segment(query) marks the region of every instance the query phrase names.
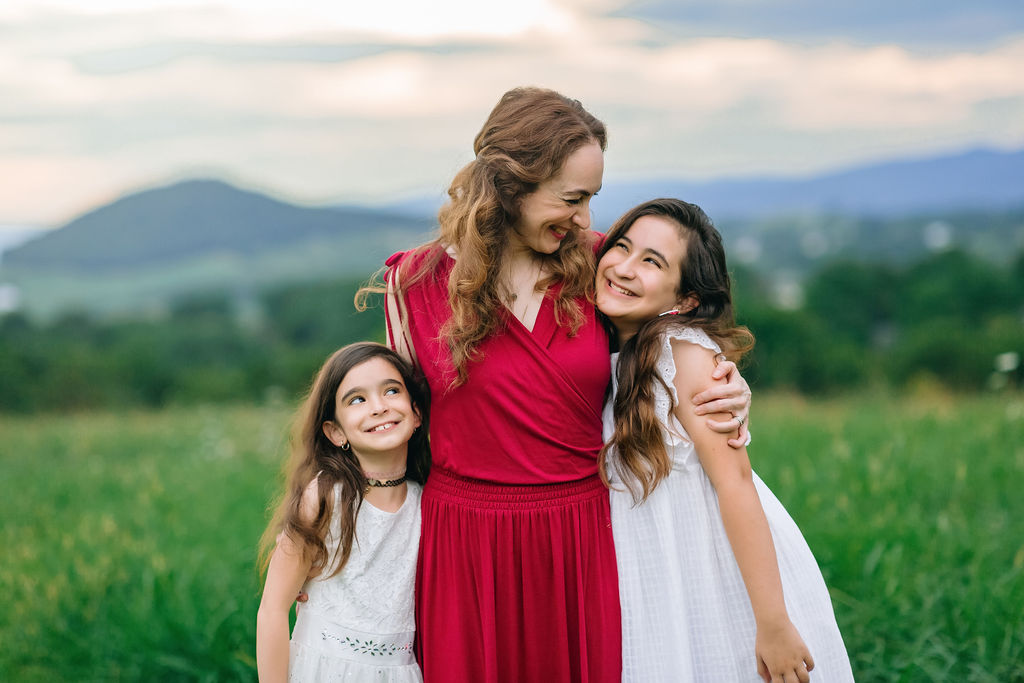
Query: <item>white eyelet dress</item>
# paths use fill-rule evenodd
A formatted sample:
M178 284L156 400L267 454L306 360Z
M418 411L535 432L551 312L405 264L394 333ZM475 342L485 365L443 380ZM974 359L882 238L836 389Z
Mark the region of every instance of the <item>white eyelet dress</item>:
M290 643L289 682L331 682L421 683L422 675L412 653L415 631L414 608L414 585L420 533L420 500L422 488L418 483L408 482L406 499L399 510L393 513L383 511L364 500L357 515L355 540L348 562L340 573L332 577L308 580L303 589L310 598L299 609ZM332 521L327 546L330 558L337 552L340 527L336 516Z
M617 557L622 617L624 683L760 682L755 653L755 622L749 598L722 522L716 493L701 465L692 442L670 409L676 400L671 340L682 340L719 352L719 347L701 329L680 327L664 338L657 369L672 392L671 398L659 383L655 383L655 407L661 419L665 445L673 464L671 472L642 504L636 505L610 463L612 525ZM752 477L771 530L779 564L787 610L813 657L812 683L853 681L847 653L835 620L830 597L814 557L792 518L755 473ZM611 400L606 404L603 419L605 440L615 431ZM613 357L613 383L618 356Z

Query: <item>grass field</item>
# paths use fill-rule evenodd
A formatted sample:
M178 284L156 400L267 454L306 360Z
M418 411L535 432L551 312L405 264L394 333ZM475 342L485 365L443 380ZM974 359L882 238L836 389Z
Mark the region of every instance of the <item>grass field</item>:
M218 681L255 680L254 625L259 589L254 550L276 482L290 408L210 407L146 413L0 418L0 595L0 681ZM818 401L762 394L756 398L753 455L755 467L800 524L826 576L858 681L1024 681L1024 396L951 398L941 396L907 399L874 396Z

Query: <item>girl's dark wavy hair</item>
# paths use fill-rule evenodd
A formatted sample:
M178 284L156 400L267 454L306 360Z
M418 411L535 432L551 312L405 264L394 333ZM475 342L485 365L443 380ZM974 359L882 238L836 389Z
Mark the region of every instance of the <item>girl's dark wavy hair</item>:
M754 346L754 337L747 328L735 325L730 282L721 236L705 213L699 206L676 199L663 198L649 201L630 210L617 221L607 234L598 255L598 263L640 217L653 216L665 219L676 226L685 248L680 268L680 281L676 290L680 300L691 295L699 302L692 310L676 315L657 317L645 322L634 336L621 346L616 376L618 387L614 401L615 434L606 442L599 461L601 479L609 485L607 454L614 447L616 454L612 467L625 483L636 503L641 503L670 472L671 462L664 446L661 423L654 406L654 384L659 381L671 397L672 392L658 373L656 365L660 355L665 334L681 325L699 327L718 343L729 360L737 361ZM616 339L614 327L602 316L612 339Z
M367 483L358 459L351 449L343 450L328 439L322 427L325 422L335 420L337 390L347 374L355 367L374 358L383 358L398 371L422 423L409 441L407 455L407 479L424 484L430 468L429 429L429 394L425 382L411 364L389 348L373 342L360 342L343 347L332 354L318 372L294 422L290 456L284 467L285 489L276 506L276 510L260 542L260 566L265 573L278 534L285 533L302 549L303 557L311 560L314 574L330 569L330 577L341 571L350 556L357 517ZM337 558L329 557L326 542L335 503L334 488L340 482L339 513L341 536ZM315 518L310 522L304 521L300 512L303 493L315 479L318 499Z

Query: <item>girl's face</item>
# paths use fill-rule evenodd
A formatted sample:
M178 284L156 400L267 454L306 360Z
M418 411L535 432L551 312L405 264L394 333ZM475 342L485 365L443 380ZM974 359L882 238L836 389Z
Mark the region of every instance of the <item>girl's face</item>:
M566 235L573 230L587 230L590 225L589 201L601 188L603 171L603 153L598 143L594 141L579 148L568 157L559 172L539 184L536 190L520 199L520 217L513 227L510 239L513 249L518 250L528 249L541 254L551 254L557 251Z
M391 454L404 450L414 431L421 423L420 417L412 404L410 396L399 371L384 358L375 357L353 367L345 376L336 393L335 420L323 424L324 432L335 445L350 444L354 452L361 456L372 456L376 454Z
M641 216L622 234L602 257L597 267L596 290L596 306L613 322L622 341L634 335L643 323L670 309L689 310L697 303L690 297L681 298L677 290L681 276L681 266L685 253L685 246L678 226L670 220L659 216Z

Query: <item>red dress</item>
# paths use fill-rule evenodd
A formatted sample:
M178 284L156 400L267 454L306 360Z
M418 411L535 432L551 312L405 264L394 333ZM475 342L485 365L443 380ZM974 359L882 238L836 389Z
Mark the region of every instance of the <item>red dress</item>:
M545 296L532 333L504 308L505 326L477 347L483 358L471 363L465 384L449 387L455 371L439 331L451 314L447 299L447 280L454 261L445 254L432 273L404 292L405 315L416 356L431 387L431 446L434 464L423 492L421 541L416 589L417 651L426 683L530 682L619 683L621 674L621 632L617 577L607 491L597 476L597 457L601 448L601 410L610 375L608 341L591 305L584 303L586 322L574 337L555 323L552 290ZM390 267L405 259L400 280L407 281L424 257L409 251L387 260Z

